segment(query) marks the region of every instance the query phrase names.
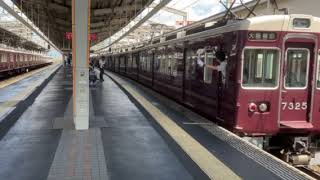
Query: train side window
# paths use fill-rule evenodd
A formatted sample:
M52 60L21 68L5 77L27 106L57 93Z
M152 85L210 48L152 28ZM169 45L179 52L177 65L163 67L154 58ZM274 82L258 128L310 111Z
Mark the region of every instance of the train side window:
M317 79L317 87L320 88L320 49L318 52L318 67L317 74L318 72Z
M150 73L152 70L152 64L153 58L153 54L150 50L150 52L148 52L147 57L147 68Z
M0 61L1 63L5 63L6 61L6 60L3 54L0 54Z
M242 81L243 87L250 88L273 88L277 87L278 83L279 75L278 76L279 70L279 51L274 49L246 49L244 52L243 66L243 70Z
M210 84L211 84L212 80L212 75L213 71L212 69L205 66L204 73L204 82ZM213 63L213 59L214 57L213 53L209 52L211 53L206 53L205 56L205 65L211 65L212 67Z
M127 67L128 69L132 68L132 58L131 54L128 54L127 59Z
M178 75L178 63L180 56L179 58L179 53L175 46L168 46L166 50L167 61L166 64L166 74L169 76L173 77L177 77Z
M180 57L179 56L179 52L175 52L171 63L171 68L172 76L177 77L178 75L178 61Z
M132 66L135 70L137 67L137 57L138 56L134 55L132 57Z
M158 72L160 68L161 56L162 55L156 54L154 57L154 69L157 73Z
M307 75L308 70L309 50L305 49L288 49L287 54L286 70L285 83L285 87L288 88L303 88L307 86L307 81L308 73Z
M186 55L186 78L189 79L195 79L196 77L196 64L197 56L194 50L192 49L188 49Z
M8 54L3 54L2 57L2 62L3 62L7 63L8 61Z
M10 54L10 62L14 62L14 55L12 54Z

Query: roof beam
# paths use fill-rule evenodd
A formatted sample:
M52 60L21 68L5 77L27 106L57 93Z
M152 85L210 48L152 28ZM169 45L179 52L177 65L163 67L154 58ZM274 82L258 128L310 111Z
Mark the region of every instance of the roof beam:
M142 4L135 4L137 5L132 4L134 5L129 5L112 8L108 8L98 9L93 10L93 15L96 16L100 16L113 13L119 13L127 11L131 11L140 10L142 8Z
M49 3L48 6L49 9L56 9L57 11L61 11L65 13L71 12L71 9L68 7L55 3Z
M166 6L162 8L162 10L175 14L179 15L183 17L183 20L187 20L187 12L172 8L173 7L166 7ZM157 4L153 3L149 6L153 8L156 7Z
M37 30L30 24L25 20L14 10L9 6L2 0L0 0L0 6L4 9L10 14L14 17L20 22L23 24L28 28L38 35L38 36L44 40L58 51L61 52L57 46L52 42L38 30Z
M168 4L171 0L161 0L157 5L156 7L155 7L145 15L145 16L138 20L137 21L133 26L129 27L129 25L126 26L124 32L122 31L118 31L116 34L109 38L104 40L104 41L99 43L93 47L91 48L99 52L104 50L105 49L118 42L126 36L142 25L145 22L160 10ZM149 8L148 6L147 8ZM115 39L112 39L113 38ZM105 44L107 45L104 45Z

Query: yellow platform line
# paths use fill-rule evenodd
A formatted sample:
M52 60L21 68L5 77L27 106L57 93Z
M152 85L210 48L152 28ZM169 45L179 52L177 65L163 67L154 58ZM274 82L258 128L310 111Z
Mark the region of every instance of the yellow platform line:
M160 110L141 95L135 90L128 85L119 78L115 76L111 75L127 92L131 94L131 96L135 98L139 104L143 106L147 111L158 123L176 142L183 150L200 168L210 179L219 180L237 180L242 179L222 162L218 159L197 141L190 135L174 122L166 115Z

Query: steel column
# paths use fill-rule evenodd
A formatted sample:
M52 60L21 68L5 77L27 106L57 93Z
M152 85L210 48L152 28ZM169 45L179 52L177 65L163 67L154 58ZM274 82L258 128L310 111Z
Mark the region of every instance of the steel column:
M88 69L89 51L90 45L89 41L90 27L90 0L72 0L72 31L73 35L72 42L72 52L73 70L73 116L75 127L78 130L89 129L89 74Z

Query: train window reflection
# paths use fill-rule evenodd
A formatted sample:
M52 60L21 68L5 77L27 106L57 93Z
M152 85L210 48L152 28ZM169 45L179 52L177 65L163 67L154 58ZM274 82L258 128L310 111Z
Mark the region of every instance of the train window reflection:
M279 63L278 59L279 55L279 51L274 49L247 49L244 51L243 70L243 77L242 79L243 87L256 88L262 87L273 88L277 86L279 77L278 76Z
M263 54L258 54L257 57L256 67L256 71L255 75L256 74L255 78L262 78L263 63Z
M212 69L205 66L204 73L204 81L205 83L209 83L209 85L212 81L212 74L213 70ZM206 53L205 58L205 65L211 65L212 67L213 63L213 59L214 57L213 53Z
M307 71L309 51L306 49L289 49L287 52L287 60L285 82L285 87L290 88L301 88L306 87L307 83Z

